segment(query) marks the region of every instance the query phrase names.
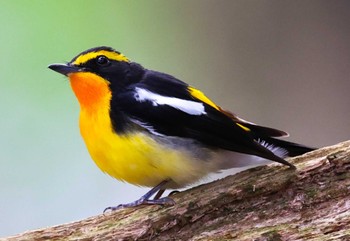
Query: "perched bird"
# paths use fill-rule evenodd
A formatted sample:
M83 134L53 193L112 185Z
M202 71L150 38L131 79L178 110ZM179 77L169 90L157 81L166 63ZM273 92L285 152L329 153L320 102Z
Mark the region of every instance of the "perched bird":
M109 47L97 47L82 52L66 64L51 64L49 68L68 77L72 88L80 104L80 131L90 155L100 169L114 178L140 186L154 187L137 201L105 209L114 210L121 207L129 207L145 204L173 205L174 201L168 197L160 198L165 189L184 187L199 180L210 173L229 168L256 164L260 160L271 160L295 168L292 164L282 158L289 156L295 156L314 150L308 147L275 138L288 135L286 132L253 124L240 118L236 115L222 109L199 90L167 74L147 69L129 59L119 52Z

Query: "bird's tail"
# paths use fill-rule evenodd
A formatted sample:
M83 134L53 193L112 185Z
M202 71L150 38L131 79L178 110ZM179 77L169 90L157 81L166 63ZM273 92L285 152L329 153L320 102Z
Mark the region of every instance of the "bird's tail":
M279 152L284 154L281 155L276 154L278 153L274 153L283 158L283 157L287 156L292 157L304 154L305 153L315 150L315 148L309 147L299 144L282 140L269 137L259 138L259 143L270 149L273 153L275 148Z

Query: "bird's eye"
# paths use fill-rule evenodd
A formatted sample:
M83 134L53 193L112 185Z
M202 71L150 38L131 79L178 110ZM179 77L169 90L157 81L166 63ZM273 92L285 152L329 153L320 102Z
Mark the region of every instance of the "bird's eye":
M110 63L109 59L105 56L101 55L103 56L99 56L96 60L97 64L101 66L106 66Z

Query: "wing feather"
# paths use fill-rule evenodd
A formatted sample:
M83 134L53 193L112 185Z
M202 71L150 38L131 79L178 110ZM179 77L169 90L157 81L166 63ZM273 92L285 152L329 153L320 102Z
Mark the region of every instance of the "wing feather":
M224 111L201 92L176 79L171 76L157 72L149 71L139 83L129 86L128 90L118 94L111 105L111 111L119 111L136 122L140 123L152 133L167 136L175 136L194 139L212 148L219 148L258 156L291 166L287 161L277 156L271 151L263 145L258 142L256 133L261 134L271 133L273 137L282 133L272 129L263 127L261 128L251 123L242 120L228 112Z

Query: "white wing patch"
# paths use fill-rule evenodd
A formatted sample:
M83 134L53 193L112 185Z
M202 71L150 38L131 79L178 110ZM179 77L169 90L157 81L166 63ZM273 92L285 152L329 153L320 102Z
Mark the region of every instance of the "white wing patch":
M145 89L139 88L135 88L136 91L134 96L137 101L142 102L148 101L152 102L153 106L163 105L167 105L191 115L202 115L206 114L205 109L203 103L187 100L185 100L178 98L164 96L157 94Z

